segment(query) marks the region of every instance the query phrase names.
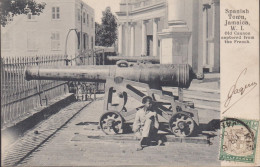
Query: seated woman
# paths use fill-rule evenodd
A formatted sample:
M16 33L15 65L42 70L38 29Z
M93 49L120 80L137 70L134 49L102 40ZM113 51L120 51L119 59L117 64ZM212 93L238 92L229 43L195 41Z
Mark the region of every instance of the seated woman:
M157 113L152 109L153 103L152 99L150 96L146 96L142 99L142 103L144 104L144 107L141 109L137 111L133 125L133 131L134 131L137 138L140 139L139 146L137 149L137 151L138 151L143 149L143 145L144 139L148 140L148 141L152 139L150 138L157 139L157 134L159 126L158 117ZM162 141L160 139L158 142L158 145L160 145Z

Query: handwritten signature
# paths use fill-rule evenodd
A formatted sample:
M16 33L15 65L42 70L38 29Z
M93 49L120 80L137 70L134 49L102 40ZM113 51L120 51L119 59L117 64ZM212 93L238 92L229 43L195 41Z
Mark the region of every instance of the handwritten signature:
M255 82L251 82L247 83L242 86L237 86L239 82L241 77L247 73L247 68L245 68L239 75L234 85L232 85L227 96L227 99L225 100L224 107L226 107L222 114L223 114L233 106L244 97L256 87L257 83ZM232 103L230 103L234 95L240 95L240 98L234 102Z

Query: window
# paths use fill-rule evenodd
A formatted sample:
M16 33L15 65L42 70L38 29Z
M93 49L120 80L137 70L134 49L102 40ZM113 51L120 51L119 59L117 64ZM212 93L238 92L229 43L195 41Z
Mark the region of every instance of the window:
M52 19L60 19L60 8L58 7L52 7Z
M93 35L91 38L91 47L93 50L94 46Z
M87 26L89 26L89 15L87 13Z
M83 37L83 45L85 51L86 48L86 34L84 32Z
M32 21L35 20L35 15L32 15L32 13L28 13L27 15L27 19L28 21Z
M87 33L86 32L84 39L84 43L85 41L84 45L84 49L89 49L89 38Z
M86 49L89 49L89 38L87 33L86 36Z
M91 27L94 28L94 21L92 17L91 20Z
M80 17L80 12L81 14L80 9L76 10L78 11L78 20L79 22L81 18Z
M38 44L37 37L38 35L36 31L30 31L32 32L27 32L27 50L30 51L34 51L38 50Z
M9 22L13 21L13 17L9 14L6 19L7 19L7 22Z
M60 8L58 7L56 7L56 15L57 19L60 19Z
M78 49L80 49L80 32L77 33L78 45Z
M60 50L61 49L60 46L60 33L58 32L52 32L51 35L51 50Z
M84 24L86 20L85 17L85 12L83 12L83 22Z

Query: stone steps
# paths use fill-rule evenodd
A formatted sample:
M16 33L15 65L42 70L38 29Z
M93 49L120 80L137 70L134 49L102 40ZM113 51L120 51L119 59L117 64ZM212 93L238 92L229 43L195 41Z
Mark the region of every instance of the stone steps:
M190 101L194 102L195 108L200 109L205 109L211 111L220 111L220 91L218 90L206 88L204 88L196 86L192 86L188 89L183 89L183 95L184 101ZM173 95L177 96L178 94L178 88L164 88L164 90L169 91L173 93Z

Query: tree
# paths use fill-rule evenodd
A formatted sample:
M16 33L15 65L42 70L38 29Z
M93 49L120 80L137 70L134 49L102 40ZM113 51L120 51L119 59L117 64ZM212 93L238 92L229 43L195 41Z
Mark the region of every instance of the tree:
M102 31L102 27L99 23L95 22L95 45L98 46L103 46L102 42L100 41L102 41L101 38Z
M1 18L0 16L1 21L1 25L4 26L8 23L8 18L11 17L11 18L17 15L24 14L32 13L34 15L40 15L45 7L46 4L44 3L38 3L34 1L36 0L1 0L0 2L0 6L1 12L0 10Z
M108 7L102 12L103 16L102 19L102 23L100 26L97 22L96 27L96 42L95 40L96 45L110 47L108 46L112 46L115 42L117 38L117 25L116 16L112 14L110 7Z

